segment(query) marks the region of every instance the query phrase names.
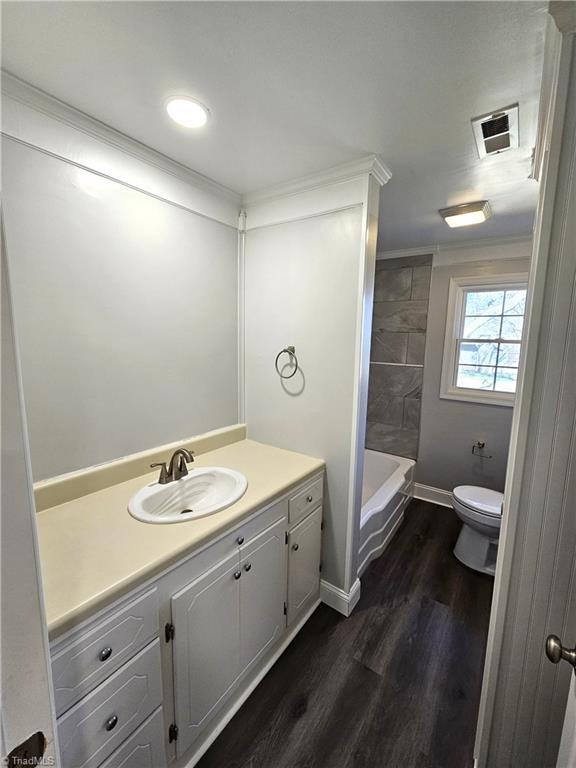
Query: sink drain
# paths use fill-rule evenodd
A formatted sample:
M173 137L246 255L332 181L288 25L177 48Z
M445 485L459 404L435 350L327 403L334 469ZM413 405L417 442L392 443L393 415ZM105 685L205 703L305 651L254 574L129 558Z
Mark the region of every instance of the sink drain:
M180 514L190 513L194 511L191 509L183 509Z

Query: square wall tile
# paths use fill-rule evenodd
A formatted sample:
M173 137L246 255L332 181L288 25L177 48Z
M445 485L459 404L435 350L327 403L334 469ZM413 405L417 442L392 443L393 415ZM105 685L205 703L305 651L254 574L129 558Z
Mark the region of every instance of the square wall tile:
M413 364L422 365L424 364L425 350L426 334L423 332L415 332L408 335L406 363Z
M404 398L395 396L390 396L386 393L373 390L369 390L368 407L368 420L385 424L402 427L404 416Z
M376 272L375 278L374 301L389 301L410 300L412 291L412 269L410 268Z
M418 441L418 430L408 430L396 428L392 426L380 424L375 422L368 422L366 434L366 448L373 450L384 452L415 459L417 457Z
M418 430L420 425L421 403L421 399L411 398L404 398L403 403L403 421L402 425L404 429L413 430Z
M427 266L432 265L433 259L433 254L423 254L421 255L414 255L390 259L377 259L376 264L376 271L385 271L402 268L409 267Z
M375 302L373 313L373 330L382 330L398 332L425 331L427 322L427 301L397 301L395 302Z
M405 333L401 333L384 331L374 331L372 336L370 360L378 362L403 363L407 362L407 353L408 349L409 335Z
M413 269L411 299L418 300L428 299L430 286L432 266L420 266Z
M371 364L370 368L369 391L386 393L388 397L406 397L417 398L421 397L423 377L423 369L415 367L407 367L399 365Z

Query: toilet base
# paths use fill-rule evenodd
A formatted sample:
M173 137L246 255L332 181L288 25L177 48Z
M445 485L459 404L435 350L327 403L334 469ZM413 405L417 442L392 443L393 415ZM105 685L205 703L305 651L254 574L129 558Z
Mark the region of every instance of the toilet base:
M475 530L469 526L463 523L461 531L454 549L454 555L465 565L474 570L494 576L495 572L496 560L498 548L498 539L490 538Z

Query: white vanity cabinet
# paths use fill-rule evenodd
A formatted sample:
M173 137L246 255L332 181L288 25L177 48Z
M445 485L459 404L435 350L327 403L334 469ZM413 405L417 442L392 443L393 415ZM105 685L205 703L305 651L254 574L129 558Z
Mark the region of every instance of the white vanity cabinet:
M317 475L261 509L145 583L124 598L52 643L51 651L62 768L165 768L176 756L192 766L289 643L319 602L319 581L323 475Z
M286 542L287 520L285 515L249 542L240 530L239 540L247 541L235 552L172 597L172 617L174 629L174 676L175 714L178 727L177 751L180 756L195 742L205 725L236 688L240 681L284 632L286 624L285 614L286 586Z
M287 613L288 627L292 624L306 607L317 599L320 591L320 562L321 548L322 506L318 507L294 527L290 531L288 539L288 588Z

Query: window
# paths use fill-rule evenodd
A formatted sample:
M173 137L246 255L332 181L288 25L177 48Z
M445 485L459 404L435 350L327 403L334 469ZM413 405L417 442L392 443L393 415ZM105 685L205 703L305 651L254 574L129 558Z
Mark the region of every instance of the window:
M527 282L526 275L509 275L505 276L451 279L450 285L441 388L440 396L445 398L502 405L513 405L516 389L526 302Z

